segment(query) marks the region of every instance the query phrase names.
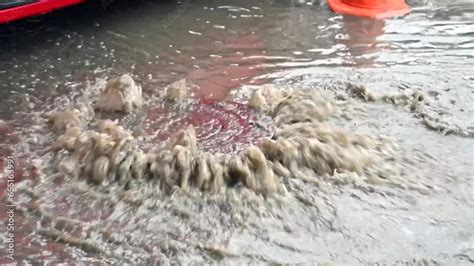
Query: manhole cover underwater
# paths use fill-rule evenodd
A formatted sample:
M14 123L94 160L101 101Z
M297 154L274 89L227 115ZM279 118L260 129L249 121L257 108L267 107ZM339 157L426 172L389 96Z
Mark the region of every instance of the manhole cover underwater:
M199 148L205 151L225 153L238 153L243 150L246 146L258 143L261 139L269 137L272 135L274 127L271 119L255 112L246 104L228 100L222 101L211 99L200 99L183 110L166 103L150 108L148 114L143 123L143 133L152 136L152 141L165 141L175 134L189 125L193 125L196 130L197 140Z

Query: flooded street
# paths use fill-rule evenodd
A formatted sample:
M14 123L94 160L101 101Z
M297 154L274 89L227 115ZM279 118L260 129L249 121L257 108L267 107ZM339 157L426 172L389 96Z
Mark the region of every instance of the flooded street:
M12 203L15 207L15 261L28 264L162 264L181 263L255 264L268 263L336 265L474 265L474 55L474 1L420 0L407 1L413 9L409 15L384 21L344 16L329 11L326 1L273 0L259 1L185 1L176 3L172 1L119 1L104 8L87 4L0 27L0 164L3 171L0 185L2 234L8 221L7 166L14 165L16 191ZM129 73L133 87L143 93L128 113L113 113L98 109L106 81ZM69 111L79 118L72 122L79 133L69 133L67 122L52 121ZM15 263L6 256L7 236L1 235L0 264ZM96 163L104 160L109 178L97 179ZM73 168L84 158L92 158L94 167ZM77 148L80 135L97 141ZM103 126L104 119L114 120L125 129ZM109 140L114 145L114 151L102 152ZM114 152L123 156L114 167ZM74 141L68 148L68 136Z

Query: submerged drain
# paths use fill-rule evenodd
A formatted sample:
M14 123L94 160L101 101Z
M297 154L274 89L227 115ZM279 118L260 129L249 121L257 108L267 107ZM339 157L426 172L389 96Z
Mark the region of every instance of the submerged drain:
M187 110L183 110L179 112L174 111L167 105L152 107L143 123L143 133L153 136L153 141L165 141L178 132L184 129L189 125L193 125L196 130L196 135L199 148L203 150L211 152L232 153L240 153L246 146L258 143L262 139L271 136L274 127L270 118L258 113L254 111L246 104L228 100L226 101L220 101L212 99L201 99L190 106Z

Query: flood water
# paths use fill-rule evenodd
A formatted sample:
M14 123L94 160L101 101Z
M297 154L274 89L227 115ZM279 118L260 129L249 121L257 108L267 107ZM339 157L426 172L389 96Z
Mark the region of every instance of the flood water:
M78 262L181 263L216 261L220 263L331 263L338 265L374 264L427 264L472 265L474 261L474 141L470 132L474 132L474 3L470 0L424 0L408 1L413 9L409 15L384 21L343 16L330 11L325 1L268 0L264 1L185 1L181 2L165 1L119 1L103 8L92 5L84 5L0 27L0 156L14 155L17 170L16 183L30 178L36 183L47 182L40 172L31 170L43 146L51 141L44 123L31 115L66 106L63 96L73 97L98 80L130 72L148 97L161 95L166 85L183 77L188 81L193 101L188 110L177 110L160 105L151 106L145 112L139 133L153 135L161 142L188 123L196 125L201 147L210 151L239 152L240 147L272 134L263 130L254 130L249 126L256 117L245 105L230 98L244 89L268 83L295 86L329 84L344 81L363 83L378 95L400 93L407 90L420 90L430 97L430 108L467 134L443 134L422 126L420 118L396 106L378 103L358 103L367 113L366 117L337 122L344 128L377 136L389 136L414 158L406 173L433 190L421 193L403 186L395 187L376 185L362 188L356 184L316 187L300 182L292 186L303 194L285 199L264 199L255 195L229 200L215 195L204 195L197 199L179 193L151 198L144 207L90 196L75 187L69 196L60 190L61 184L38 186L36 193L43 193L37 203L53 214L81 221L88 225L88 238L97 240L105 254L99 254L56 242L54 238L37 233L39 227L48 227L48 218L22 211L16 216L16 259L31 263ZM118 230L122 232L112 243L100 239L98 231L112 234ZM316 207L303 204L300 197L313 201ZM0 262L9 262L2 247ZM5 220L6 207L2 205L0 217ZM24 195L17 192L18 201L23 202ZM2 180L2 198L7 182Z

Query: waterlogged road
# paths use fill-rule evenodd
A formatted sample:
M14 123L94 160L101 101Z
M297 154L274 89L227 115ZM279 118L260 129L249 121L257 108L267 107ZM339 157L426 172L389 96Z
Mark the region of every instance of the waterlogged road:
M419 264L472 265L474 261L474 169L473 114L474 86L472 73L474 40L474 8L470 0L452 1L409 1L413 9L409 15L385 21L374 21L340 16L329 11L324 1L206 1L181 3L148 1L133 5L122 0L102 11L88 5L0 27L0 151L3 167L7 165L6 156L12 155L15 160L17 214L15 218L15 259L32 263L49 262L107 262L152 263L156 262L283 263L331 263L337 265L375 264L415 265ZM424 112L415 112L406 106L383 101L367 102L350 96L347 100L348 115L330 121L346 130L390 139L396 145L395 154L379 172L388 182L369 182L365 176L335 173L332 177L320 177L318 185L294 179L283 180L289 195L265 198L241 188L230 188L227 193L190 195L178 191L170 195L162 193L148 198L140 205L125 201L119 190L97 190L75 181L50 179L50 174L55 172L54 157L39 154L55 137L47 125L45 113L71 105L81 92L90 90L97 81L123 73L131 73L149 99L160 98L166 84L185 77L191 87L191 98L213 105L204 105L210 116L193 115L192 121L204 119L213 137L202 137L200 146L212 150L236 141L263 135L236 129L233 121L227 129L222 119L213 120L214 110L232 109L231 118L241 123L250 110L245 105L248 91L261 84L272 83L299 88L310 86L331 91L330 101L341 101L342 83L346 81L365 84L377 96L401 94L419 90L424 94ZM166 129L176 130L187 109L178 110L155 105L141 112L150 130L163 130L161 137L167 138ZM90 246L59 239L52 227L95 245ZM2 241L1 263L8 262L5 241ZM125 117L121 122L133 128L136 117ZM2 205L0 218L7 222L8 214ZM2 179L2 199L6 198L6 180ZM440 118L436 123L426 123L426 117ZM242 138L232 134L246 133Z

